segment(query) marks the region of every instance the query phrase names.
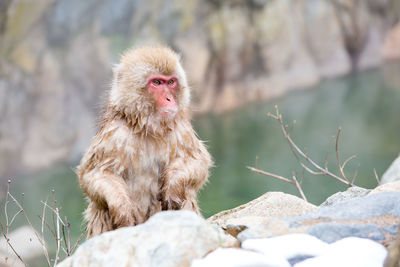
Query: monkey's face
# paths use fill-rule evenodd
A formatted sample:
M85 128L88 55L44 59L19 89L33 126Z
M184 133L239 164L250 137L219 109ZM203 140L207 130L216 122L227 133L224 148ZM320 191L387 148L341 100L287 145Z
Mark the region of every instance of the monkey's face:
M177 95L179 87L179 83L178 79L176 75L151 75L148 80L147 85L148 92L153 96L154 104L155 102L156 112L158 113L164 118L173 118L176 114L178 110Z
M160 121L171 120L181 111L185 112L188 110L190 101L190 92L185 73L180 62L179 56L169 48L163 47L142 47L127 51L122 57L120 63L114 69L114 76L113 85L110 94L110 101L118 110L123 110L125 114L129 114L135 117L145 117L149 123L157 124Z

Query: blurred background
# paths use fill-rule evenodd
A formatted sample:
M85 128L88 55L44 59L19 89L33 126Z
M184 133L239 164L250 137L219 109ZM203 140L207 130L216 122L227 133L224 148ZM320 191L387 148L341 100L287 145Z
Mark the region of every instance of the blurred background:
M111 78L111 69L125 49L142 44L167 44L180 53L191 84L195 127L201 139L205 140L215 161L209 183L200 194L200 206L205 217L249 201L268 191L280 191L299 195L292 185L253 173L245 167L256 163L259 168L290 178L293 172L301 172L301 168L291 153L276 121L266 116L278 104L287 124L297 120L291 132L294 141L319 163L323 164L327 154L330 169L335 171L336 163L333 137L340 125L342 129L339 152L344 159L356 153L357 158L349 163L346 171L351 178L358 167L357 185L369 188L376 186L373 168L380 176L398 155L400 143L400 0L113 0L0 0L0 174L1 196L4 201L8 178L11 179L11 193L23 203L34 224L40 224L41 201L51 198L52 190L63 215L69 217L73 240L83 231L81 213L86 205L73 171L96 131L96 126ZM346 188L332 179L305 174L303 189L310 202L318 205L330 195Z

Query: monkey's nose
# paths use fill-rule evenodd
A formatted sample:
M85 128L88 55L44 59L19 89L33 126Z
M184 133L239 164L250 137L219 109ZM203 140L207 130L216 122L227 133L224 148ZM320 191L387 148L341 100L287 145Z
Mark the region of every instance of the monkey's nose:
M166 97L166 100L169 102L171 102L171 99L168 97Z

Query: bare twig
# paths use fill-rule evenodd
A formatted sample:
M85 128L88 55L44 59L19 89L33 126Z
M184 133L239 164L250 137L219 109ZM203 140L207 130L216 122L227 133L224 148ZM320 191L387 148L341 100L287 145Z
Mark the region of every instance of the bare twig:
M335 148L337 164L341 175L342 175L343 179L344 179L349 182L349 180L345 174L344 171L344 169L347 163L353 159L356 158L356 155L354 155L345 160L342 164L339 158L339 151L338 147L339 139L341 131L341 127L339 127L338 130L335 140ZM353 181L350 183L354 184L355 178L357 176L354 176Z
M55 208L57 217L56 223L56 227L57 231L56 230L57 236L56 235L57 246L56 253L54 262L54 266L56 266L59 260L59 256L61 244L60 231L60 223L59 225L60 220L59 213L59 209L57 208Z
M66 245L67 249L67 256L70 256L71 254L71 240L70 225L68 221L67 217L65 217L66 227L67 231L68 239L67 238L68 244Z
M358 175L360 165L359 163L354 173L353 179L352 180L353 185Z
M379 185L381 181L377 173L375 167L373 170L375 178L377 181L378 185Z
M296 159L302 168L302 175L300 179L296 173L294 173L291 180L282 176L258 169L258 157L256 157L256 167L251 167L247 166L247 168L254 172L275 178L294 185L297 189L304 200L308 201L301 187L305 171L313 175L325 175L333 178L349 186L353 186L358 173L358 167L355 171L352 181L349 180L346 175L344 170L347 164L357 156L354 155L348 158L342 163L339 156L339 140L341 129L339 126L336 136L334 136L336 157L337 164L340 174L335 174L328 170L328 152L325 157L323 167L318 164L312 159L309 156L306 150L300 149L295 143L291 137L288 130L288 126L284 124L282 115L279 111L277 104L275 107L275 114L267 113L268 116L278 121L281 127L282 132L289 145L289 147Z
M295 182L295 185L298 190L300 194L303 199L303 200L307 201L307 199L303 191L299 182L298 181L296 174L295 173L292 177L294 182Z
M53 189L51 190L52 198L52 205L51 207L47 206L54 212L51 213L52 217L53 229L57 229L56 228L55 210L54 209L56 204L55 203L55 190ZM57 237L55 235L56 242L56 246L57 244Z
M296 185L294 184L296 183L291 180L282 176L271 173L257 169L253 167L247 166L247 168L254 172L265 175L281 180L291 184L292 184Z
M46 207L44 204L43 209L41 221L41 237L44 243L45 238L44 240L44 231L45 219L45 215ZM50 261L50 259L47 249L43 249L43 252L47 262L49 266L51 266ZM47 200L46 201L47 203Z
M8 210L9 196L10 192L10 188L11 180L8 180L7 189L6 198L4 208L6 223L6 228L5 235L8 236L9 232L9 228L10 224L9 226Z
M74 244L71 250L71 254L74 252L77 246L82 239L86 233L87 232L86 230L82 232L75 243Z
M51 227L47 222L43 220L42 216L38 215L39 219L42 221L42 225L46 226L47 230L51 233L54 238L56 238L56 235L54 231Z
M64 221L60 215L60 208L56 206L55 191L52 189L52 202L51 207L46 201L42 201L43 207L42 215L37 215L41 221L41 229L40 234L35 229L21 204L10 192L10 188L11 180L8 184L4 207L5 216L6 222L3 224L0 220L0 225L1 231L7 243L7 245L22 263L26 266L26 264L11 243L8 236L10 228L16 217L20 214L22 214L27 223L32 230L34 234L41 246L48 266L55 266L60 262L61 258L60 252L64 251L67 256L70 256L76 248L79 243L82 239L86 231L82 232L81 234L72 247L71 246L71 241L70 224L66 216ZM45 228L47 228L50 233L52 233L56 241L56 252L54 260L50 258L45 241ZM10 216L8 208L11 200L18 208L17 212L12 216ZM48 224L46 220L46 209L49 208L52 214L51 218L53 227Z
M45 242L39 235L33 226L30 220L24 210L22 206L12 195L13 194L9 194L9 196L19 208L23 210L22 214L24 215L25 219L30 227L34 233L37 239L41 245L45 256L47 261L48 265L51 266L50 261L48 256L48 252L46 247Z
M0 222L0 225L2 234L4 237L6 241L8 246L10 247L13 252L22 263L26 266L27 266L27 265L19 254L15 249L11 243L10 240L6 234L6 231L5 231L3 223Z
M349 186L354 186L352 185L354 184L347 180L346 176L342 177L337 176L339 175L334 174L327 169L326 165L322 167L316 163L303 151L296 145L290 136L291 135L287 132L284 122L283 124L282 114L280 114L277 104L275 107L276 113L274 114L268 113L267 115L277 120L281 126L281 129L283 133L285 138L288 142L291 149L293 153L298 160L300 162L301 162L299 156L303 158L309 163L316 169L318 170L317 172L313 171L312 172L310 168L305 168L305 170L313 174L316 174L327 175L335 179L348 185ZM305 164L301 163L301 165L304 169L305 165Z

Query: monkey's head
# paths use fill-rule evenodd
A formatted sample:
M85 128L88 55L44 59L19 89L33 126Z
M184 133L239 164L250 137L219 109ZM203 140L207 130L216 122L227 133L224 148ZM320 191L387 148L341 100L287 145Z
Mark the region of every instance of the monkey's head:
M109 100L111 105L118 110L130 116L143 117L155 121L165 121L173 119L180 112L185 112L188 108L190 100L190 94L185 73L180 62L179 56L169 48L165 47L140 47L128 51L122 55L120 63L115 67L112 87Z

